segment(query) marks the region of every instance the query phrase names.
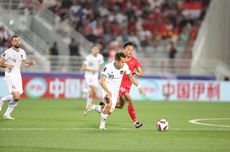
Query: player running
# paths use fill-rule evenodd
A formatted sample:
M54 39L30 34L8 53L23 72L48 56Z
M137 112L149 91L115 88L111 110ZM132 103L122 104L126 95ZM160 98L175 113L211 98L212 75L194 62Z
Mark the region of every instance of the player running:
M11 38L13 47L10 48L5 51L0 59L0 67L5 68L5 78L9 91L10 94L1 98L0 101L0 112L4 103L4 102L9 101L9 104L7 109L3 117L5 119L9 119L13 120L16 119L12 117L11 114L18 103L23 92L22 84L22 80L20 68L21 66L28 67L35 65L35 61L27 60L26 58L26 54L24 50L20 48L20 37L16 35Z
M138 128L142 126L143 124L137 120L136 113L134 107L133 100L130 95L129 95L132 84L132 83L128 77L126 76L128 75L123 75L119 93L119 98L116 108L122 109L124 106L126 101L128 105L128 112L133 122L135 127ZM138 77L142 77L143 76L143 72L141 68L141 65L137 59L133 56L134 49L134 45L132 42L128 42L123 45L124 51L125 56L126 54L126 63L129 67L130 70L132 74L138 76Z
M102 67L103 62L104 64L104 59L102 55L98 52L100 52L100 49L98 45L94 45L91 51L92 53L87 56L86 55L86 59L83 63L82 70L85 71L85 79L87 86L87 99L86 108L87 106L87 105L92 104L93 97L97 96L96 95L97 88L98 84L98 79L99 71L101 71ZM86 110L85 108L84 112Z
M122 78L124 73L126 74L131 81L133 83L138 87L140 88L137 81L131 73L128 66L125 62L125 54L122 52L118 52L115 56L115 61L111 62L112 63L107 64L101 73L100 84L102 88L103 99L104 105L102 109L101 106L97 105L88 105L88 108L85 114L85 116L90 109L92 109L101 112L101 121L99 129L104 130L106 130L105 125L108 115L109 115L114 111L117 101L120 87Z

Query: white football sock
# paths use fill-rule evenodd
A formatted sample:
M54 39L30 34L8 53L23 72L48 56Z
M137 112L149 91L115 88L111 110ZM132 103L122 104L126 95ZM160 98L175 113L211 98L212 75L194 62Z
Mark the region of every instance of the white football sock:
M101 112L101 110L102 110L100 105L93 105L91 109L97 111L97 112Z
M9 96L5 96L1 98L0 99L0 112L2 108L2 107L4 103L4 102L8 101L13 100L13 96L11 95L7 95Z
M108 116L108 114L105 114L101 113L101 119L100 128L105 128L105 124Z
M0 100L4 102L6 101L10 101L13 100L13 95L9 95L2 97Z
M9 104L9 105L4 115L5 116L10 116L14 109L17 105L17 102L15 101L11 101Z
M87 101L87 105L92 104L92 98L89 98L88 96Z

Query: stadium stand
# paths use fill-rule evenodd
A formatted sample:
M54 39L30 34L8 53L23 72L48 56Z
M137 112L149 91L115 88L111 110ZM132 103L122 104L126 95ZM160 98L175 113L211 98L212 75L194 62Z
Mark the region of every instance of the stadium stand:
M102 52L108 61L112 60L116 51L121 51L123 42L132 41L137 44L136 54L142 63L145 74L190 74L190 68L192 60L192 49L202 23L209 5L210 0L145 0L139 1L131 0L127 1L123 0L111 0L106 1L98 0L87 1L65 0L7 0L0 0L2 14L0 21L3 25L19 35L23 38L23 46L32 52L31 56L37 60L43 60L42 64L35 67L33 70L37 71L41 70L55 72L80 72L80 68L85 55L88 53L93 43L98 43L102 44L103 48ZM69 45L72 39L79 45L80 56L69 56ZM59 55L53 56L49 54L49 49L54 42L58 43ZM214 75L215 72L202 74ZM174 50L173 56L171 50Z

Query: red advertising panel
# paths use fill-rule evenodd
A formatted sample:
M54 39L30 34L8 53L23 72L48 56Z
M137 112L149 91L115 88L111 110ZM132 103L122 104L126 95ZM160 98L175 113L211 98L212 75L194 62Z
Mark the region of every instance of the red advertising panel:
M23 85L24 90L23 97L36 98L80 98L83 86L83 80L78 78L65 78L45 77L24 77L23 80Z

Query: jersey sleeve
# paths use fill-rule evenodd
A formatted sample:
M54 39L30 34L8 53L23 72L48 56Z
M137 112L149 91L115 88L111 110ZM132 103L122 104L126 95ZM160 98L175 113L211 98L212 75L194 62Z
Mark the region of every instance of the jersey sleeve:
M9 56L9 54L6 50L1 56L4 60L7 60L8 56Z
M101 73L101 76L105 76L108 77L109 71L109 70L108 66L105 66Z
M124 65L124 70L127 75L131 74L131 72L127 64Z
M141 68L141 63L135 58L135 67L137 70L140 66Z
M25 51L23 51L22 56L22 60L26 60L27 59Z

